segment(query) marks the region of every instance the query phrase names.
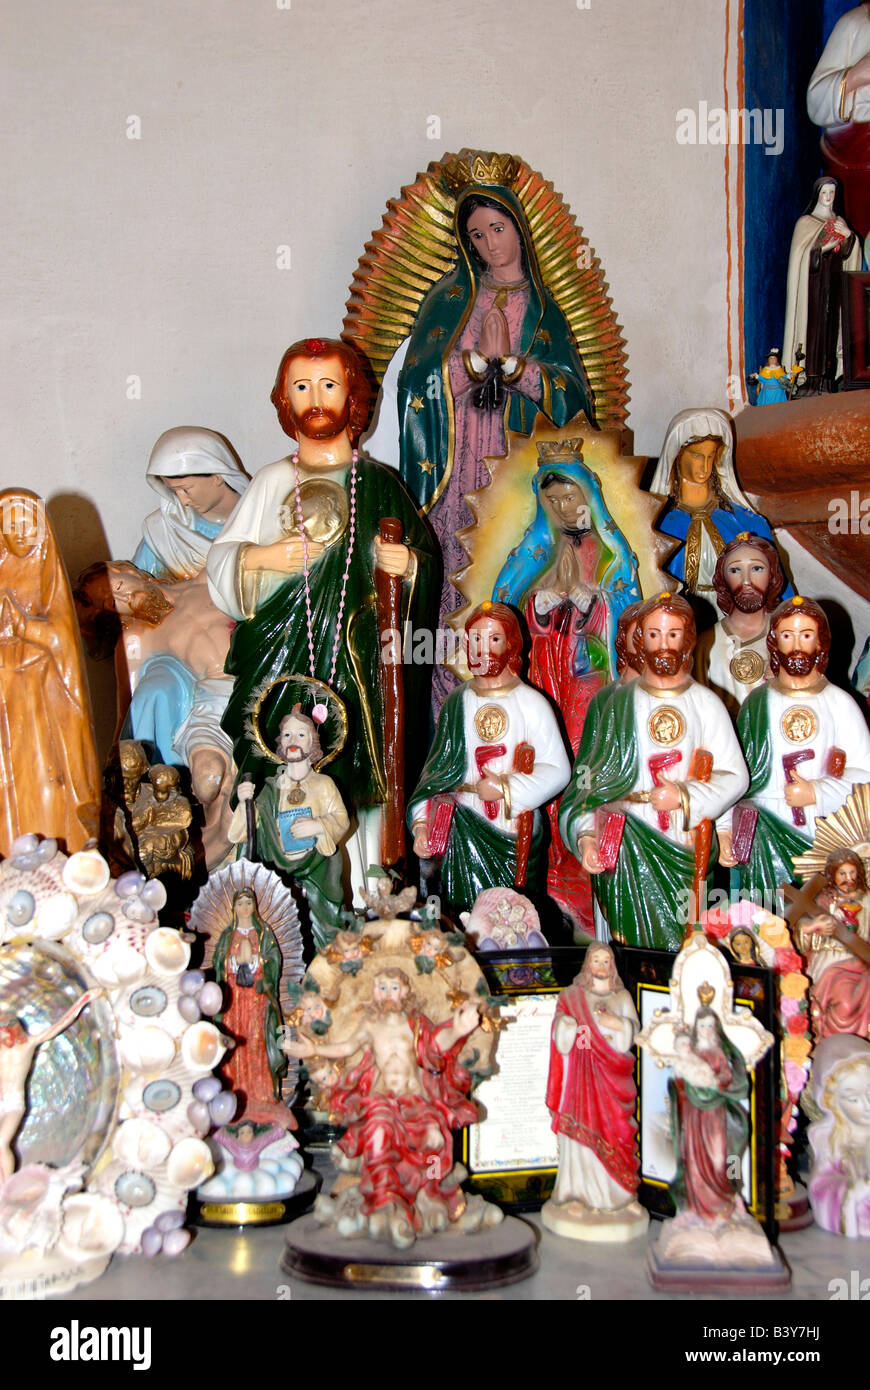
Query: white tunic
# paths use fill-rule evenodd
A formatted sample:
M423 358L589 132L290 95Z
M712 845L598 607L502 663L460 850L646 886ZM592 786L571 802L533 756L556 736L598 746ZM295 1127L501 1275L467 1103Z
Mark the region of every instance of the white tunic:
M776 681L767 686L768 710L772 756L767 780L761 791L753 794L753 803L793 826L792 809L785 800L786 778L782 763L783 756L798 751L810 751L813 756L800 762L795 769L798 776L813 783L816 803L803 807L807 824L798 829L812 840L817 817L829 815L841 806L855 783L870 782L870 735L858 705L853 697L822 679L811 690L784 691ZM836 748L847 754L843 776L832 776L828 770L829 754ZM723 827L730 831L730 822Z
M667 830L659 824L658 813L649 802L630 804L631 812L677 843L688 847L694 844L693 832L700 821L725 815L747 790L749 779L741 749L725 706L712 691L690 679L677 690L654 690L641 678L632 683L634 717L638 752L638 776L632 791L649 791L665 780L684 785L688 796L689 828L685 831L683 809L669 812ZM689 776L693 754L700 749L706 749L713 754L713 768L709 781L703 782ZM654 778L649 760L662 753L679 753L679 760L659 773L658 783ZM578 835L593 833L595 812L589 811L579 820Z
M842 80L846 72L870 51L870 13L864 4L843 15L834 27L809 83L807 95L807 108L810 118L818 126L831 127L841 125L844 121L870 122L870 84L860 87L853 93L845 97L842 117L840 113L840 93Z
M464 742L466 751L465 783L473 785L485 774L477 769L476 749L483 746L504 746L505 752L486 762L485 773L506 774L510 800L510 819L506 815L506 802L499 800L497 817L490 823L499 830L510 835L516 835L515 817L521 812L534 810L548 803L563 791L570 777L570 763L554 712L545 695L519 681L513 687L477 692L470 681L462 689ZM489 708L507 719L503 732L487 737L482 737L475 722ZM516 746L523 742L531 744L536 754L532 773L513 772ZM457 803L467 806L483 817L485 813L483 803L472 791L461 791L456 796ZM412 820L424 819L425 803L419 801L412 809Z

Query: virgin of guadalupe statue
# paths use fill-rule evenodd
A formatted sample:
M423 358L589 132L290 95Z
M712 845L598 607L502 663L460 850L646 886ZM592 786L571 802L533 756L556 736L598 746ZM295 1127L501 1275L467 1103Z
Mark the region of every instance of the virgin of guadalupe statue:
M803 364L806 380L797 390L796 395L816 395L836 389L834 383L843 374L841 314L843 272L861 269L862 255L860 241L843 218L839 182L831 176L824 176L814 183L811 200L795 226L789 255L784 346L787 361L796 360L795 354L800 348L806 356Z
M442 548L445 576L440 618L464 604L465 596L451 581L469 560L458 533L476 520L464 498L489 480L484 458L506 455L506 428L528 436L539 412L558 427L583 413L591 424L620 424L624 416L624 364L618 332L600 276L569 217L547 185L513 156L467 152L446 158L393 206L358 272L344 335L369 354L378 371L377 353L390 333L396 348L384 375L378 427L367 446L379 457L396 464L422 512L427 512ZM393 255L397 238L404 240L411 259L425 262L414 277L406 259L398 278L410 283L404 296L397 288ZM603 313L594 336L575 313L595 301ZM587 345L577 346L584 331L590 337L589 356L595 359L595 374L586 370ZM403 315L410 334L401 343L395 330ZM409 223L416 216L424 222L412 243ZM537 230L533 236L526 209L533 203ZM424 298L419 291L422 276L432 286ZM561 282L558 297L548 287L548 279ZM391 297L398 312L389 315L383 305ZM412 317L407 303L417 299Z
M281 1083L288 1066L278 1041L282 1020L279 997L282 967L282 954L274 933L259 917L255 893L244 888L234 894L231 920L217 940L212 963L217 979L229 992L230 1002L217 1021L235 1038L236 1046L224 1061L224 1073L240 1100L237 1118L255 1122L290 1124L288 1113L281 1100Z
M531 482L538 502L535 518L519 545L511 552L496 582L493 597L523 610L531 639L528 680L551 697L559 708L574 757L579 747L586 711L593 696L617 676L616 632L621 611L640 596L635 556L607 509L597 476L582 463L582 439L539 444L539 469ZM559 799L548 806L552 832L548 865L548 891L578 925L593 930L592 897L588 874L564 844L558 830Z
M22 833L38 833L63 841L68 853L82 849L87 839L97 834L100 797L100 781L93 734L91 709L77 624L66 573L42 499L24 488L0 492L0 856L9 856L11 842Z

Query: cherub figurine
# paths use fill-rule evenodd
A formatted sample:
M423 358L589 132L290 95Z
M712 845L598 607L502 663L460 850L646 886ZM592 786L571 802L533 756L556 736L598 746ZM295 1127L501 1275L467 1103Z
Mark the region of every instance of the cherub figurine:
M317 770L324 758L316 723L297 706L281 720L276 751L283 763L281 771L268 778L255 801L257 851L263 861L295 878L305 889L316 945L324 945L328 931L338 926L343 900L339 846L349 827L349 819L334 780ZM248 836L246 808L254 798L254 782L244 778L238 785L238 803L229 831L231 842L241 844Z
M584 966L572 985L561 992L553 1026L547 1096L554 1131L559 1135L559 1167L553 1194L542 1210L542 1224L561 1235L580 1240L627 1241L646 1232L649 1217L636 1200L638 1180L633 1043L639 1026L636 1010L618 975L612 947L594 942L588 949Z

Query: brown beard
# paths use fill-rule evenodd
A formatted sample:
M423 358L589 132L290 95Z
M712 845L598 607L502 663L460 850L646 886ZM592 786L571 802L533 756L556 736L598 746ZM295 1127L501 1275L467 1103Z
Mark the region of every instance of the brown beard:
M680 652L645 652L645 664L656 676L671 677L677 675L683 667L684 653Z
M769 590L760 591L750 584L738 587L732 594L734 605L741 613L756 613L764 607Z
M286 396L282 396L276 405L279 422L284 432L294 439L301 435L313 439L330 439L339 436L349 423L351 401L349 395L341 412L312 407L297 415L293 410L290 402Z
M156 586L146 589L138 590L130 597L129 602L132 617L154 627L159 626L169 613L173 611L174 606Z
M816 666L817 660L817 653L811 653L798 651L787 653L779 652L780 667L790 676L797 677L808 676Z

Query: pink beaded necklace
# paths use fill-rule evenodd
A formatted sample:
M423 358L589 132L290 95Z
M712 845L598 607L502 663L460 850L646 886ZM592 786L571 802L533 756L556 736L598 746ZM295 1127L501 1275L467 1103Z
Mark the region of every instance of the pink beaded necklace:
M350 478L349 540L337 614L330 672L326 684L331 687L335 676L338 652L341 639L341 626L350 567L355 543L355 499L357 476L358 449L353 449ZM313 635L313 621L311 603L307 535L305 531L298 468L298 452L291 457L294 473L294 489L296 518L302 540L307 632L311 678L317 681ZM324 722L328 713L326 705L318 702L312 711L312 718L319 724Z

